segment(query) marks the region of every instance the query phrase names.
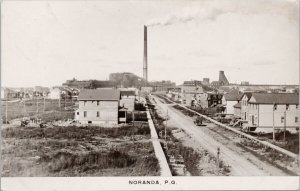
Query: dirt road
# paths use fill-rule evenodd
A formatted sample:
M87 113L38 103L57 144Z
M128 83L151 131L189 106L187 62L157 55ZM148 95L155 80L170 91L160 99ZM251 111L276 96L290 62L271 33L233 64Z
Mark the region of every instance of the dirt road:
M266 162L262 161L258 158L249 152L238 146L232 142L232 144L225 143L221 140L212 135L207 128L203 127L198 127L194 125L192 118L186 116L179 111L173 108L173 104L168 104L164 103L157 97L153 96L157 104L158 108L158 112L160 112L165 116L168 110L169 119L168 122L168 126L183 129L186 133L190 135L194 143L194 147L196 145L205 149L212 154L216 156L218 146L221 152L220 159L224 161L226 165L230 165L230 175L237 176L268 176L272 175L279 176L287 175L286 173L279 169L273 166Z

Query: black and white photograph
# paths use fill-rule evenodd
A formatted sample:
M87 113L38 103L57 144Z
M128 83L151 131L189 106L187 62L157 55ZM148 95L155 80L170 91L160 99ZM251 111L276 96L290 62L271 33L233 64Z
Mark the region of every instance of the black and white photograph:
M1 0L1 164L2 190L9 190L16 180L36 180L33 178L79 178L125 178L129 188L144 189L138 186L159 186L154 189L163 189L164 184L183 191L187 185L179 182L193 178L197 185L202 178L209 177L218 180L224 178L247 178L282 177L282 181L266 184L272 189L299 189L299 181L285 182L288 177L299 178L299 13L299 0L293 0L86 0ZM223 185L212 181L211 187ZM255 186L260 189L259 182Z

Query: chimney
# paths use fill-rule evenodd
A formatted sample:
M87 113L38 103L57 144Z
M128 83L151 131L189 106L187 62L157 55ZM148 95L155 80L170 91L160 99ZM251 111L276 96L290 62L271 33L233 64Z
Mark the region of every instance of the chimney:
M144 58L143 63L143 77L147 82L148 80L148 65L147 50L147 26L144 26L144 56L143 60Z

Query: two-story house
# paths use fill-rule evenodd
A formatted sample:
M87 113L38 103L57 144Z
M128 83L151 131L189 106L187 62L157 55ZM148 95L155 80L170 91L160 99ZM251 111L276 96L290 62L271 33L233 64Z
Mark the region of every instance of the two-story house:
M241 105L240 106L240 115L243 120L247 120L248 116L248 102L251 97L252 93L244 93L240 101Z
M119 90L111 89L82 89L78 95L79 109L75 111L75 120L83 124L118 124L119 120L118 119L119 110L120 92Z
M227 93L225 94L224 95L222 99L222 104L225 105L226 108L225 111L226 114L232 114L232 115L237 113L237 111L235 109L238 105L235 104L239 103L243 95L244 94L238 93Z
M295 93L252 93L252 95L248 102L248 108L247 110L248 116L247 120L248 124L262 128L264 132L272 132L273 128L279 129L283 129L284 127L288 129L295 129L299 127L299 106L298 108L299 100L299 95Z

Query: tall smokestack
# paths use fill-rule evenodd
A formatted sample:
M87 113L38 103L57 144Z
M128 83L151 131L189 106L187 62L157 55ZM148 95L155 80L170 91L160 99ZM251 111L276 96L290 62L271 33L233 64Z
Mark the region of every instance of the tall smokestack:
M147 26L144 26L144 53L143 68L143 77L147 82L148 80L148 65L147 50Z

